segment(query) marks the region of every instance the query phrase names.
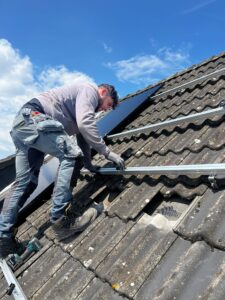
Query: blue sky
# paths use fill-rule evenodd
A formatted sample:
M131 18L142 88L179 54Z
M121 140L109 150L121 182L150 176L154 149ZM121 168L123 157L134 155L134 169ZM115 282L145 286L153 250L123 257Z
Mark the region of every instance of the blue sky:
M76 80L91 80L97 83L108 82L115 85L121 97L126 95L171 75L176 72L219 53L225 50L225 2L221 0L191 0L187 1L169 0L132 0L91 0L0 0L0 148L0 159L13 153L14 149L8 133L15 113L23 103L44 90Z

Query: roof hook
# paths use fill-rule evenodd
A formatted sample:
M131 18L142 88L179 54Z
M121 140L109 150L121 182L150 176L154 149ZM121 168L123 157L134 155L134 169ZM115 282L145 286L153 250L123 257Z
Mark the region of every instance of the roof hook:
M225 108L225 100L222 100L219 105L220 107Z
M214 189L218 189L218 185L216 180L216 176L212 175L211 175L207 177L209 178L208 179L210 184L213 190Z

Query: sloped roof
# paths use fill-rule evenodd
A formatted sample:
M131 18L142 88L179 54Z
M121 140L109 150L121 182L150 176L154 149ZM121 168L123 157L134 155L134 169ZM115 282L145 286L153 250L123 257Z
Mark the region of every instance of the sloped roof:
M51 201L47 201L29 215L19 229L19 238L26 239L36 234L45 246L16 272L17 278L29 299L76 299L80 300L101 299L133 299L137 300L150 299L225 299L225 217L225 200L224 179L219 179L219 189L212 188L207 176L192 175L188 176L97 176L82 176L74 190L75 208L83 210L94 201L104 204L105 210L83 233L71 238L65 243L59 243L53 239L48 217ZM129 138L122 138L108 141L111 149L125 157L126 166L145 166L206 163L223 163L225 158L225 129L224 116L203 120L193 121ZM123 130L142 126L217 107L225 95L225 74L216 75L173 92L161 94L165 91L225 67L225 52L198 65L194 66L163 81L163 86L156 92L159 96L150 99L148 107L138 115ZM6 284L3 277L0 281L0 299L7 299L4 290ZM94 162L102 166L109 165L101 156L95 155Z

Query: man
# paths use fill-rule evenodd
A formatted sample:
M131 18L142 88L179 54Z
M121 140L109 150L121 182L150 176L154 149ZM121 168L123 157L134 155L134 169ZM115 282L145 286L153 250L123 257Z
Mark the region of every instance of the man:
M60 163L55 182L52 198L52 206L50 215L50 219L55 236L58 240L62 240L72 235L85 229L96 217L96 212L90 209L81 216L76 218L72 218L66 213L72 200L72 195L70 190L72 174L83 152L84 160L84 166L90 170L94 169L91 163L91 147L111 161L115 163L119 168L124 169L124 160L118 155L110 150L99 135L94 116L96 111L106 111L118 105L118 96L114 87L107 84L102 84L98 86L87 82L80 84L75 83L71 85L53 89L43 93L32 99L23 106L17 115L14 121L11 135L16 148L16 179L4 202L0 218L0 257L6 257L8 254L17 252L22 245L15 240L13 232L17 219L18 212L29 196L37 186L39 171L46 153L58 158ZM78 145L68 136L76 134Z

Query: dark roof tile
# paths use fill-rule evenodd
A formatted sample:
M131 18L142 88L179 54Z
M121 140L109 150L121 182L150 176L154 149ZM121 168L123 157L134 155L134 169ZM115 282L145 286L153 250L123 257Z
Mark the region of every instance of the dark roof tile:
M79 300L119 300L126 299L114 291L113 290L107 283L104 283L97 278L95 277L85 289L83 293L76 299Z
M209 190L201 197L196 199L193 205L191 210L188 214L175 230L178 234L192 241L201 240L203 239L213 247L225 250L225 217L224 219L225 211L225 201L224 203L225 195L225 191L215 191Z
M33 296L48 280L62 267L69 258L69 255L61 251L59 247L52 245L45 253L45 255L43 255L36 261L34 263L30 269L26 270L18 280L21 285L22 289L24 290L25 294L29 295L29 297Z
M149 295L151 295L151 299L163 300L178 299L186 300L187 299L201 299L220 300L224 299L225 294L224 277L224 252L216 250L212 251L210 247L203 242L197 242L193 244L183 240L178 239L167 252L156 268L152 272L149 277L134 298L136 300L149 300Z
M137 217L144 208L154 197L160 190L162 186L161 184L154 185L149 181L147 180L138 185L133 184L118 196L107 209L107 213L110 217L115 215L122 219L133 219Z
M176 239L176 235L170 231L166 230L160 230L154 226L137 223L120 242L98 267L96 271L97 275L106 280L112 285L116 286L118 291L130 297L134 296L135 294L144 282L152 270L156 267L157 263L161 260L167 250Z
M207 185L203 184L200 185L196 187L187 187L180 183L179 183L174 186L175 187L170 187L164 186L160 191L165 198L169 198L175 194L175 195L179 195L182 198L188 199L190 200L196 197L204 194L208 187Z
M125 223L117 217L112 218L106 217L99 222L97 222L96 226L91 229L88 233L86 232L82 235L82 239L80 243L76 247L71 250L71 255L80 261L88 268L95 270L101 263L109 254L118 243L119 243L135 224L136 223L131 222Z
M49 300L76 299L79 294L83 291L87 284L93 279L94 275L93 273L87 270L77 261L70 257L59 269L55 269L53 276L43 285L41 287L35 294L32 299ZM58 259L60 262L62 255L62 251Z

